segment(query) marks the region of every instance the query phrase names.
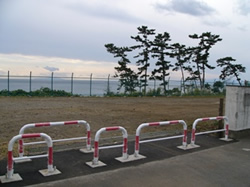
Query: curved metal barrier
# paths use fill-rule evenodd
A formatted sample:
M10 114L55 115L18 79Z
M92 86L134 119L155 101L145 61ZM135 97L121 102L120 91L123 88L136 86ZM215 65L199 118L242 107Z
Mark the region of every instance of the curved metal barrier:
M213 133L220 132L225 132L225 138L221 138L221 140L227 141L231 141L232 140L228 138L229 132L229 127L228 118L225 116L216 116L218 117L213 117L199 118L195 120L192 126L192 132L191 139L191 143L188 145L189 149L192 148L200 147L199 145L195 144L195 137L198 135ZM202 132L196 133L196 127L199 122L206 121L210 121L213 120L224 120L224 128L222 129L215 130Z
M20 174L14 174L14 162L12 161L19 160L20 160L28 158L39 158L46 157L48 158L48 162L47 169L43 170L39 170L39 172L45 176L56 175L54 174L58 174L62 173L59 171L54 167L53 166L53 143L51 137L44 133L34 133L30 134L15 135L9 142L8 147L8 154L7 169L7 173L5 177L1 177L1 181L2 183L9 182L18 181L23 179L18 175ZM43 155L29 156L24 157L20 158L19 157L15 158L13 158L13 146L16 141L21 139L34 138L38 138L41 137L45 139L48 147L48 154Z
M138 126L136 131L135 144L134 158L130 158L130 160L136 160L141 159L146 157L144 156L139 154L140 143L144 143L158 141L170 139L180 138L183 137L182 141L182 145L177 147L185 150L187 146L187 125L185 121L183 120L174 120L173 121L151 122L153 123L144 123ZM154 126L175 125L173 124L182 124L183 126L183 135L173 136L160 138L145 140L141 140L140 142L140 133L142 128Z
M93 168L98 167L105 166L106 164L100 161L99 160L99 150L102 149L107 149L112 148L123 147L122 153L122 157L116 158L118 160L125 163L128 158L127 149L128 149L127 142L128 135L126 129L120 126L116 126L114 127L106 127L102 128L97 131L95 136L94 151L93 160L90 162L86 162L86 164ZM115 131L118 130L122 131L123 137L123 144L121 145L115 145L99 147L99 141L101 133L105 132L106 131Z
M52 126L56 126L75 125L85 125L86 127L87 132L87 136L85 137L66 138L65 139L51 140L54 142L70 141L77 140L86 139L86 149L81 149L82 152L92 152L91 149L91 141L90 130L90 126L86 121L82 120L78 120L74 121L67 121L57 122L53 122L37 123L27 124L22 127L19 132L20 135L25 133L25 130L29 128L44 127ZM37 144L46 143L44 142L45 141L24 143L22 139L20 139L19 142L19 148L18 146L19 153L19 157L23 157L24 155L24 145L33 145Z

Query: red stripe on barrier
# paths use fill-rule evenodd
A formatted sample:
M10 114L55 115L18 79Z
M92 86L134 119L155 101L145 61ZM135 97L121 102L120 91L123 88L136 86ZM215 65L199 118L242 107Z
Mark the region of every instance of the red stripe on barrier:
M48 154L48 165L53 165L53 148L51 147L49 147Z
M202 118L202 121L206 121L210 120L210 118Z
M194 129L192 129L192 135L191 140L194 141L195 141L195 134L196 130Z
M37 127L50 126L50 123L48 122L44 123L37 123L36 122L35 127Z
M187 143L187 130L184 130L183 142Z
M78 121L68 121L64 122L64 125L71 125L78 124Z
M94 158L98 158L98 145L99 147L98 143L99 145L98 141L95 141L94 146Z
M8 151L8 171L12 170L13 168L13 158L12 151Z
M34 138L41 137L40 133L34 133L32 134L24 134L23 133L22 138Z
M215 118L218 120L220 120L224 119L223 116L219 116Z
M158 122L153 122L148 124L150 125L148 126L159 126L161 124Z
M170 121L169 124L176 124L180 122L177 120L173 121Z
M135 150L139 150L139 136L136 136L135 145Z
M124 138L123 145L124 143L123 152L123 153L127 153L127 138Z
M108 127L107 126L106 131L110 131L119 130L121 128L117 127Z
M226 124L226 129L225 134L228 135L229 133L229 126L230 125Z
M23 153L23 140L21 138L19 141L19 153Z
M87 131L87 144L90 145L91 141L90 136L91 132L89 131Z

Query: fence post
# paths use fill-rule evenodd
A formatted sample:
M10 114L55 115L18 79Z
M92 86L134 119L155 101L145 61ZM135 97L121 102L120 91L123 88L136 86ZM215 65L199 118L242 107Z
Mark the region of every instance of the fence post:
M107 94L109 97L110 93L110 73L108 76L107 90Z
M51 90L53 93L53 75L54 75L52 71L51 78Z
M7 79L7 85L8 95L9 97L9 95L10 89L9 91L10 87L10 72L8 70Z
M92 96L92 74L91 72L90 79L90 96Z
M156 96L156 78L154 76L154 92L153 96Z
M30 74L29 87L29 92L31 95L31 89L32 79L31 81L32 77L32 72L30 70Z
M72 72L71 81L71 93L73 96L73 76L74 74Z
M219 107L219 116L223 116L224 103L224 99L222 98L220 98ZM219 129L222 129L223 127L223 123L220 119L218 126ZM223 134L224 133L220 132L218 134L219 138L222 138Z

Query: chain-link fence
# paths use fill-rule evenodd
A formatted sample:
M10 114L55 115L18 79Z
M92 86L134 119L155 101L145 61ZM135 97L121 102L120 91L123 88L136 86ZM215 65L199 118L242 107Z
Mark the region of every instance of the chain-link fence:
M62 90L68 93L76 95L89 96L100 96L112 94L120 94L124 93L124 87L118 90L119 86L119 78L115 78L109 75L106 77L95 77L92 73L90 76L82 77L76 76L72 73L70 77L64 77L56 76L53 72L47 76L38 76L32 75L32 72L28 75L21 76L13 75L9 72L5 75L0 75L0 90L5 90L8 92L16 90L23 90L29 93L33 91L38 90L42 88L47 88L51 90L51 91ZM195 91L199 86L196 82L192 81L186 82L184 87L180 80L174 80L168 79L167 91L172 94L176 92L176 93L180 94L187 93L191 93ZM147 93L151 93L153 95L157 94L159 95L163 93L163 88L161 85L162 82L158 80L148 80ZM211 82L207 82L207 90L211 89L216 81ZM138 87L136 88L136 92L141 93L143 92L144 87ZM225 84L237 85L237 82L232 81ZM224 85L220 88L223 89Z

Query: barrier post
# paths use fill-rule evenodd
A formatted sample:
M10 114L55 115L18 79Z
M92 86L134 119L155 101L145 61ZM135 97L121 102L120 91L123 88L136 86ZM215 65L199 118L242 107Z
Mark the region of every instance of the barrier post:
M224 138L220 138L220 140L229 141L233 140L228 138L229 132L229 127L228 118L225 116L216 116L218 117L214 117L200 118L196 119L193 124L192 127L191 141L189 145L188 146L189 149L193 148L200 147L199 145L195 144L195 139L197 135L207 134L211 133L220 132L225 132L225 136ZM208 131L197 133L196 132L196 127L199 122L205 121L209 121L212 120L224 120L224 127L223 129Z
M87 137L81 138L83 137L65 139L55 140L52 141L54 142L58 142L65 141L82 139L86 139L86 149L80 149L81 152L87 153L92 152L91 145L91 137L90 126L86 121L82 120L75 120L77 121L72 121L54 122L37 123L27 124L25 125L20 129L19 134L24 134L25 130L29 128L43 127L50 126L59 126L70 125L74 125L81 124L86 126L87 133ZM24 143L22 139L20 139L19 142L18 150L19 154L19 157L23 157L24 155ZM46 142L34 142L32 143L28 143L32 145L33 144L44 143ZM25 160L21 161L24 162ZM25 161L30 161L28 160L27 160Z
M124 162L128 161L128 152L127 154L128 147L127 143L128 144L127 140L128 136L126 129L120 126L117 126L113 127L106 127L99 129L96 133L95 138L94 149L93 160L90 162L86 162L87 165L93 168L97 167L101 167L107 165L99 160L99 150L102 149L115 148L119 147L123 147L122 152L122 157L115 158L120 162ZM118 145L108 146L99 147L99 141L101 133L111 131L115 131L117 130L121 130L123 135L123 143L122 145Z
M36 158L43 157L47 156L48 160L47 165L47 169L38 171L45 176L56 175L54 174L58 174L62 173L59 171L54 167L53 166L53 146L52 139L47 134L43 133L33 133L31 134L27 134L17 135L12 138L9 142L8 147L8 151L7 172L5 176L1 176L0 179L2 183L5 183L17 181L23 180L22 179L19 174L14 174L14 162L12 162L16 159L19 159L20 161L20 158L13 158L13 147L15 142L20 139L32 138L36 138L41 137L45 139L48 147L48 152L46 155L42 155L36 156Z
M185 150L187 146L187 125L184 120L175 120L171 121L164 121L160 122L144 123L138 126L137 130L136 128L135 146L134 156L133 160L136 160L141 159L146 157L144 156L139 154L140 143L143 143L157 141L170 139L179 138L183 137L182 141L182 145L177 147L184 150ZM179 124L179 123L183 125L183 135L174 136L170 137L159 138L148 140L146 140L140 141L140 135L141 129L145 127L156 126L170 125L175 124Z

